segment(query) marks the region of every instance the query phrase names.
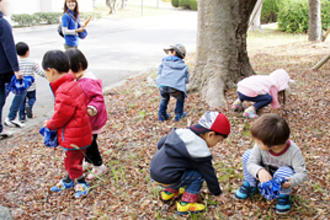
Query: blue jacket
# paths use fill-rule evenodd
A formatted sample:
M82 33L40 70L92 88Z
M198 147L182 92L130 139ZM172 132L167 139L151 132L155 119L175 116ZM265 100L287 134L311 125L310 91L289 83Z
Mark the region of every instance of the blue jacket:
M175 129L166 136L161 139L158 144L158 150L153 157L150 166L150 172L151 178L160 183L167 184L173 184L178 182L185 171L190 170L196 170L205 178L209 191L214 195L220 195L222 192L212 164L212 156L206 142L199 136L189 129Z
M163 58L157 74L156 82L158 87L165 86L171 87L175 89L184 92L186 95L186 85L189 81L189 73L188 68L185 63L182 59L176 56L169 56L164 58Z
M9 23L3 18L3 15L0 11L0 75L11 72L18 71L19 67L14 40L13 38L12 29Z
M63 14L62 19L62 27L65 27L69 29L70 30L74 30L80 28L80 20L78 15L78 19L69 8L67 12ZM64 35L65 43L69 46L74 47L78 46L78 35ZM76 19L76 20L74 19L75 17Z

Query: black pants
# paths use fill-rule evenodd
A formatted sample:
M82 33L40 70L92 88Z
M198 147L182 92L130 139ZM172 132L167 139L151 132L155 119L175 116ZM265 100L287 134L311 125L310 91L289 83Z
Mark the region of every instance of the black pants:
M97 134L93 134L93 140L90 146L86 149L85 158L86 162L91 163L95 166L101 166L102 164L102 158L98 149L97 140Z

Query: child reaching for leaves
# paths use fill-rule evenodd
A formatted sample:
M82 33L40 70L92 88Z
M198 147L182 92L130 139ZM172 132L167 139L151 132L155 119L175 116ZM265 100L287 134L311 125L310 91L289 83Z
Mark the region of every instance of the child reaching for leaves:
M69 57L70 63L70 68L72 72L75 76L80 86L84 92L88 100L87 110L92 128L93 139L92 143L86 150L85 161L94 165L92 171L88 174L87 179L93 179L97 176L101 175L107 171L107 167L103 164L101 155L98 149L97 138L106 123L107 119L107 114L106 107L103 95L102 86L102 81L96 78L92 72L87 71L88 63L86 58L82 52L78 49L69 49L64 53Z
M237 87L238 99L233 102L232 109L235 111L239 111L243 110L243 101L250 101L255 103L254 105L249 107L244 111L243 116L249 118L253 119L258 117L257 112L260 109L270 104L274 110L280 107L278 99L278 92L283 91L289 87L289 82L293 82L286 71L282 69L278 69L273 72L269 75L254 75L246 78L237 83Z
M70 67L68 57L61 50L48 51L43 57L42 66L50 83L50 86L55 97L54 114L48 121L45 121L44 126L51 130L57 130L58 140L59 144L65 152L64 161L65 168L68 175L57 184L50 189L54 192L59 192L69 188L75 188L75 197L78 198L87 195L90 188L84 177L84 171L82 165L85 155L86 148L92 143L92 131L87 112L87 99L83 91L75 80L75 76L68 73ZM77 183L75 184L75 179Z
M235 196L236 198L244 200L257 190L256 186L257 182L264 183L276 178L282 178L287 180L282 185L276 203L276 212L279 214L284 214L290 211L290 198L289 196L293 187L303 183L307 177L307 172L305 166L304 158L298 146L293 141L289 140L290 133L290 129L285 120L276 114L264 114L254 122L251 128L251 132L252 136L255 141L255 145L251 150L247 150L242 156L242 160L244 176L244 181L240 189L236 191Z

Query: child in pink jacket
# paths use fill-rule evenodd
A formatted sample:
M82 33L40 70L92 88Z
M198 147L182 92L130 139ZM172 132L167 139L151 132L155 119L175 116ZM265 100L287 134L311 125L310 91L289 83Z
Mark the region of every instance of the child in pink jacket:
M70 62L70 68L72 72L75 76L79 84L86 96L88 100L87 112L89 116L92 128L93 140L91 145L86 149L85 160L88 163L92 163L94 166L92 170L87 177L87 179L92 179L106 172L108 168L102 163L102 158L98 149L97 138L98 134L100 134L104 125L106 124L107 118L107 112L102 90L102 81L96 78L92 72L87 72L88 63L86 58L82 52L78 49L70 49L65 52L69 58Z
M254 75L246 78L238 82L237 88L238 98L233 104L231 108L235 111L244 110L242 105L243 101L247 101L254 102L254 105L249 107L244 111L243 116L249 118L255 119L259 116L255 113L261 108L271 104L272 108L275 109L279 108L280 106L278 99L278 92L285 90L289 87L289 82L293 82L286 71L282 69L278 69L273 72L269 75Z

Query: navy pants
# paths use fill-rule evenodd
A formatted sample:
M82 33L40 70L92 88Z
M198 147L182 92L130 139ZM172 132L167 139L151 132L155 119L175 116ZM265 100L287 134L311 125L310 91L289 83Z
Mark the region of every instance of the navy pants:
M173 96L177 101L176 100L175 115L178 116L182 116L183 114L184 105L185 95L183 92L177 90L170 87L164 86L163 86L159 88L161 99L159 109L159 117L166 117L166 112L168 103L170 99L170 96Z
M239 92L236 93L238 93L238 97L241 102L246 101L248 101L255 102L254 106L256 110L256 111L260 109L261 108L266 106L272 102L272 96L269 94L261 95L255 96L257 97L252 97L246 96L243 94Z
M20 106L20 109L19 114L20 120L25 120L26 116L25 112L26 102L27 104L27 105L31 110L32 111L33 106L36 101L36 90L32 90L34 91L28 91Z

